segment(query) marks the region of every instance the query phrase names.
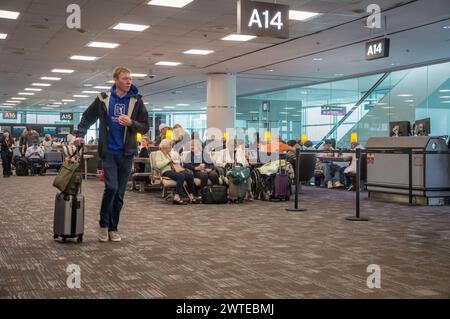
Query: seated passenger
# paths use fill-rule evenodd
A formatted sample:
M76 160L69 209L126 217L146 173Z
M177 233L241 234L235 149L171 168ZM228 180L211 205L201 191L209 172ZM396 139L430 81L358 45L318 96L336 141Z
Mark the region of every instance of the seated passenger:
M174 204L183 205L188 204L182 200L181 197L183 195L184 183L185 181L187 184L187 194L191 203L196 203L194 196L195 187L193 174L187 170L177 172L175 168L182 164L180 160L179 154L172 149L172 141L165 139L163 139L160 144L160 150L156 154L156 164L157 168L161 171L161 176L170 178L176 182L176 187L174 196L173 201Z
M44 138L44 141L42 142L42 146L44 150L44 152L49 152L53 151L53 142L50 134L46 134Z
M149 153L148 149L150 140L147 136L143 136L142 139L141 144L141 148L138 157L141 158L149 158ZM136 163L136 172L140 173L144 173L146 169L146 164L144 163Z
M329 188L337 187L341 187L345 186L341 183L341 167L332 161L332 158L335 157L333 153L320 153L317 159L317 163L316 167L323 172L324 178L324 184ZM325 140L325 144L318 149L321 150L334 150L332 146L332 140ZM330 161L326 161L324 160L330 157Z
M41 168L39 175L43 175L45 167L44 156L44 152L41 147L38 146L38 140L34 140L34 141L32 146L27 148L26 151L25 156L28 161L31 171L31 175L35 175L35 164L39 164Z
M203 152L200 142L197 140L192 140L190 144L191 151L185 153L183 159L184 167L192 171L194 175L194 177L200 179L201 183L201 190L207 185L209 179L213 185L219 185L219 175L215 169L212 161L210 157L207 153Z

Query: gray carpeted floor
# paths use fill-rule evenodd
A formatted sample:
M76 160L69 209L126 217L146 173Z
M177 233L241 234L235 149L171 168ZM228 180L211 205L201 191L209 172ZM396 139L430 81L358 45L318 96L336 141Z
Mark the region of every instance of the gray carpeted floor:
M405 205L370 202L363 195L362 214L372 219L368 222L349 222L344 217L354 214L354 193L306 187L301 198L301 206L309 210L301 213L288 213L284 209L293 203L257 201L243 204L174 206L161 199L159 192L146 193L128 192L120 224L123 241L119 243L99 243L96 239L98 214L103 186L96 178L84 183L87 204L85 241L81 244L71 243L64 244L53 241L53 210L55 190L51 185L53 177L15 177L0 180L0 298L7 298L450 298L450 207L409 207ZM66 284L67 276L66 269L69 264L77 264L81 270L81 289L69 289ZM378 264L381 268L381 289L369 289L366 284L369 264Z

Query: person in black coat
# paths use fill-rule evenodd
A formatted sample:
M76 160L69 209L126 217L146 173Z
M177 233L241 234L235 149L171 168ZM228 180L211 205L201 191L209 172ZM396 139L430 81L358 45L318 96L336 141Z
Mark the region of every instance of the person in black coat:
M9 132L5 132L4 131L3 136L1 143L1 155L3 170L3 177L7 178L11 176L12 175L11 164L13 156L13 152L14 144Z

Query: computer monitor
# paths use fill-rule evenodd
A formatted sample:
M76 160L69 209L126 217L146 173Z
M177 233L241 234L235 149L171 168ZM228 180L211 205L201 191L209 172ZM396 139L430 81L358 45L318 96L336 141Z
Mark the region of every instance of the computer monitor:
M431 128L430 124L430 118L424 118L426 119L417 120L415 121L414 128L414 136L426 136L430 135Z
M393 137L398 136L410 136L411 126L409 121L397 121L395 122L390 122L389 124L390 129L389 130L389 136Z

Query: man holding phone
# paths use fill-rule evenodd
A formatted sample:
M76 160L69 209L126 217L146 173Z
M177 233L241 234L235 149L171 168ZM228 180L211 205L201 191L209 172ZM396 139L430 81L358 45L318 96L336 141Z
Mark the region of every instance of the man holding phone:
M84 113L78 126L77 137L74 144L78 146L84 142L84 138L90 126L99 120L99 139L98 150L104 171L105 187L101 205L98 238L101 242L111 241L116 242L121 241L121 237L118 232L118 226L121 210L123 206L126 187L130 176L133 158L138 153L137 138L137 133L145 134L149 131L148 113L136 86L132 85L131 71L124 67L119 67L114 70L113 77L115 83L109 92L100 94Z

